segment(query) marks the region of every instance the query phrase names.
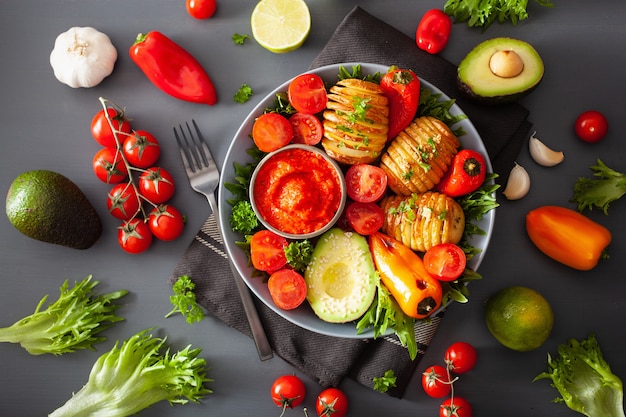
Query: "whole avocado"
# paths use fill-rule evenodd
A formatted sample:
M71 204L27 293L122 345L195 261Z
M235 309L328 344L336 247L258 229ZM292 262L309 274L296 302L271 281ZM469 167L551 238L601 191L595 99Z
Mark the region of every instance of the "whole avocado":
M101 221L96 211L85 195L78 186L66 177L56 172L45 170L34 170L22 173L13 181L8 191L6 201L6 213L9 220L17 230L29 237L40 241L64 246L76 249L86 249L92 246L98 239L103 231Z

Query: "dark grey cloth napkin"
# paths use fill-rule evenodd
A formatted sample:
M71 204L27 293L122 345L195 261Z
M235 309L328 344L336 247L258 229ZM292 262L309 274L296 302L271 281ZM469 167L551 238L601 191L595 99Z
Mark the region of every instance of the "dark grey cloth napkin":
M338 386L343 378L349 377L368 387L373 388L373 379L384 375L387 370L393 370L397 378L396 386L389 389L387 394L400 398L430 343L443 316L443 312L428 322L418 322L415 327L415 334L418 345L418 357L412 361L395 336L383 337L373 340L335 338L303 329L285 320L259 301L255 300L270 342L276 354L319 383L322 387ZM414 40L369 14L360 7L355 7L338 27L326 46L312 64L311 68L329 64L347 62L376 63L411 68L420 76L438 87L451 97L457 97L455 85L456 67L438 56L433 56L418 49ZM189 275L196 285L196 292L199 302L212 315L245 334L252 336L231 274L222 238L217 229L215 218L211 214L168 279L172 284L180 275ZM496 171L510 168L530 128L526 119L528 112L519 105L483 108L459 99L459 104L475 125L486 145Z

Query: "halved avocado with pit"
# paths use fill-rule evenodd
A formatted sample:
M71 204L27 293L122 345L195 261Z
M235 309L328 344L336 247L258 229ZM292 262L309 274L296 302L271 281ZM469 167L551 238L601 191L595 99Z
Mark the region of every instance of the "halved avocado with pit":
M515 101L528 94L538 86L543 77L544 67L541 57L533 47L526 42L512 38L500 37L487 40L481 43L469 52L459 65L457 73L457 84L460 91L469 98L484 104L501 104Z

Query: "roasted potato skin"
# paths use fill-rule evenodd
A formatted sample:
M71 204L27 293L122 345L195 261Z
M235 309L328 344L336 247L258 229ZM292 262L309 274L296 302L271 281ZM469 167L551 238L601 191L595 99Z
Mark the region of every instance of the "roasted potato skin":
M415 251L424 252L437 244L448 243L458 244L463 236L465 225L465 217L462 207L452 198L444 194L432 191L409 196L391 195L384 197L380 204L385 216L382 231L392 237L401 242Z
M427 116L417 118L391 141L386 151L382 154L380 167L387 173L389 188L397 194L406 196L416 193L423 193L431 190L438 184L451 163L460 146L460 142L447 125L436 118Z

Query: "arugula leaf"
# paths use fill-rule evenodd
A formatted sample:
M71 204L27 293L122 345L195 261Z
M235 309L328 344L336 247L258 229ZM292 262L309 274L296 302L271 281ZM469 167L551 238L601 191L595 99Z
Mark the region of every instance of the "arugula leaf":
M174 295L170 296L170 301L174 307L165 317L165 319L176 313L181 313L190 325L203 319L204 313L201 307L197 302L195 292L194 294L195 285L189 276L184 275L179 277L172 287Z

